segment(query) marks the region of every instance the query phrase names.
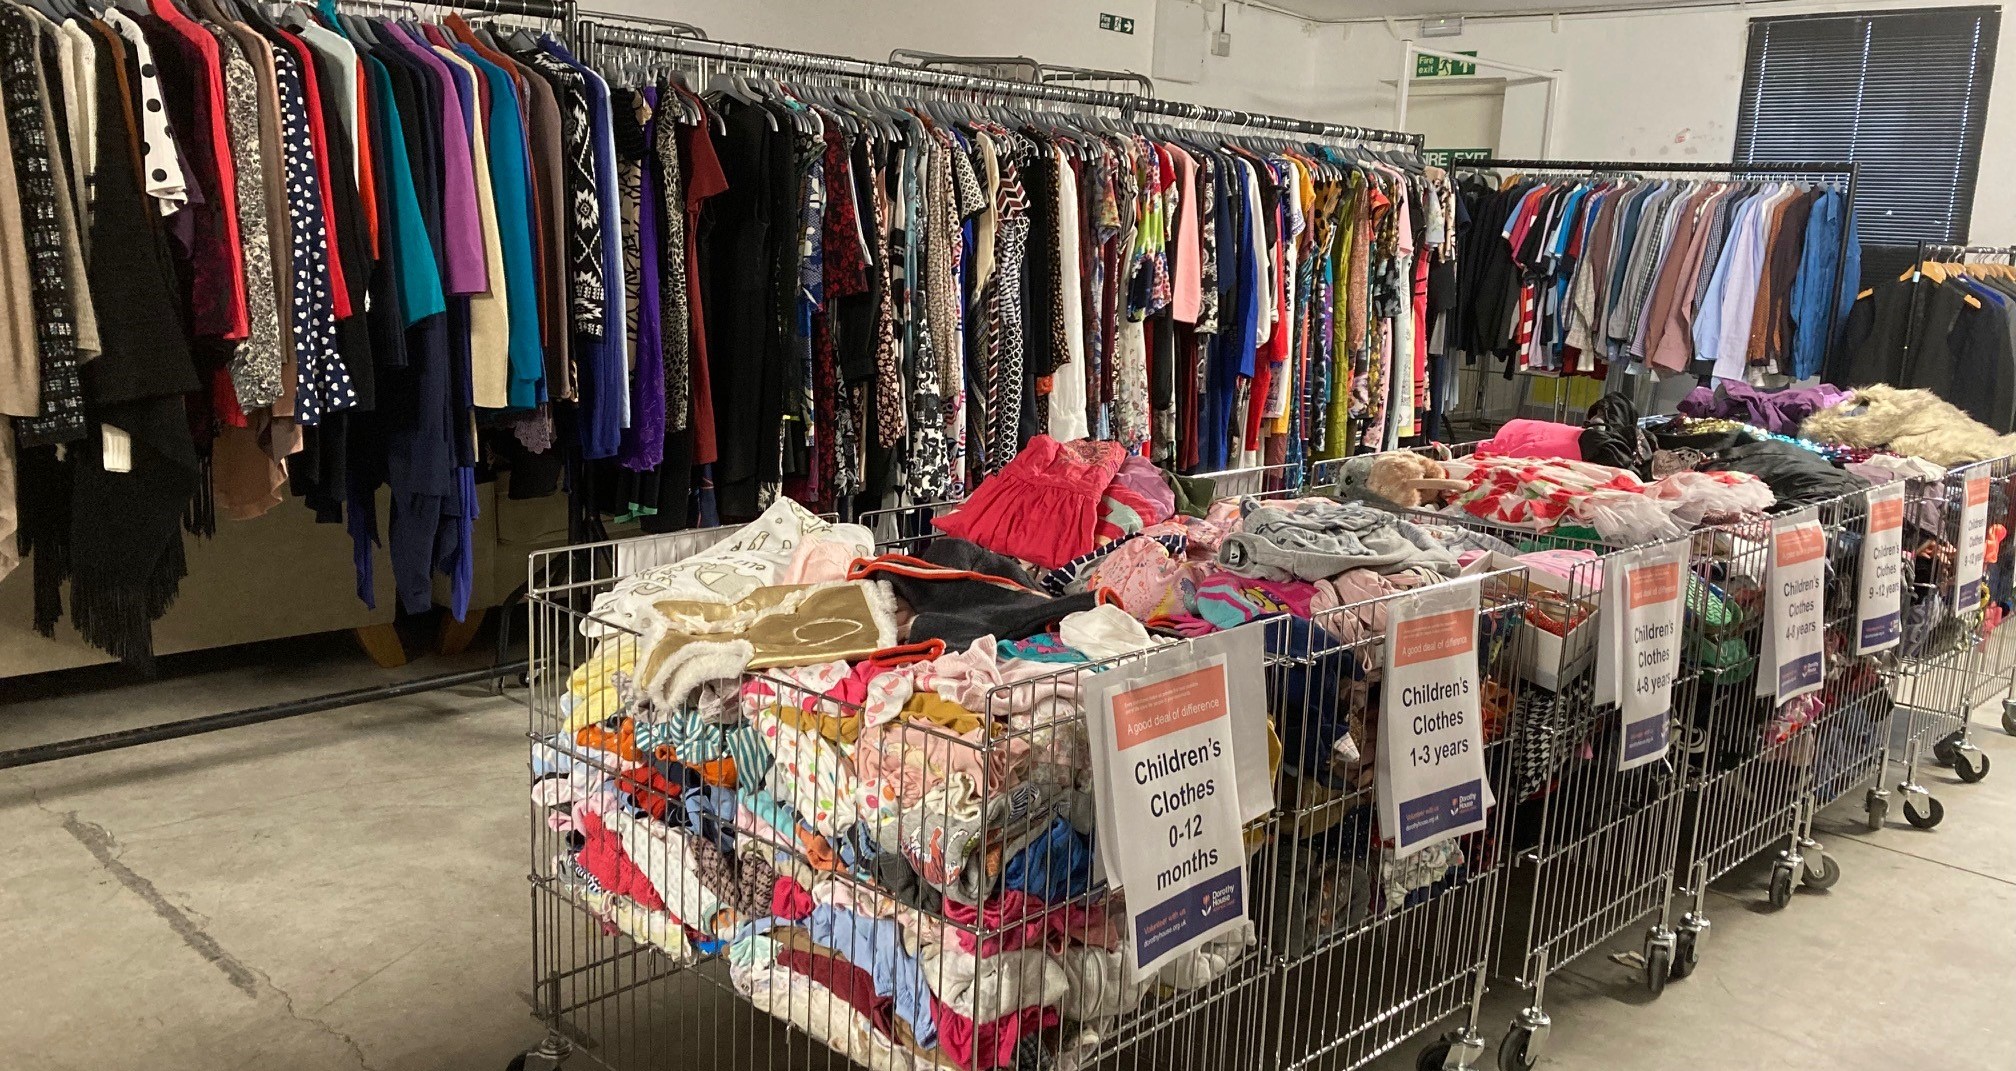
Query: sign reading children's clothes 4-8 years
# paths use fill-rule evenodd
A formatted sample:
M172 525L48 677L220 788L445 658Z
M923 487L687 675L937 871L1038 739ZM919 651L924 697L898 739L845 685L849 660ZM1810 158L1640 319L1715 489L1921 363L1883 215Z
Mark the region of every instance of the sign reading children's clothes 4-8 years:
M1407 856L1438 842L1483 829L1492 799L1485 773L1477 644L1480 587L1475 581L1440 585L1394 599L1388 606L1383 693L1375 772L1382 835L1393 842L1392 855Z
M1090 734L1096 762L1101 828L1115 833L1102 841L1102 853L1113 862L1108 880L1126 891L1129 967L1138 975L1245 925L1247 886L1233 720L1226 654L1199 658L1180 650L1150 656L1137 665L1097 675L1099 710Z

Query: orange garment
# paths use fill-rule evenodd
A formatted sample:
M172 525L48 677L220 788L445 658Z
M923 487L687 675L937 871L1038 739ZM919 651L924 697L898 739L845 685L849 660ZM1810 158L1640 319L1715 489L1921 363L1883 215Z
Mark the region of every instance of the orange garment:
M610 730L599 724L585 726L575 732L575 741L578 746L609 752L617 755L626 762L642 762L642 755L635 745L633 720L626 717L621 719L616 729Z
M739 785L738 770L732 757L725 756L694 766L679 757L671 745L660 745L653 750L654 757L664 762L679 762L697 770L703 782L711 786L733 789Z

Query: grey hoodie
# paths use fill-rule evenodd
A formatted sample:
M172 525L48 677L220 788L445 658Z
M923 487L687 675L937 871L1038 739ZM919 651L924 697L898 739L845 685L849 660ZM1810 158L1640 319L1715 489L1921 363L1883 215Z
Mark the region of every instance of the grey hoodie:
M1413 568L1451 578L1459 572L1456 556L1429 533L1396 515L1359 502L1312 499L1269 501L1247 498L1242 503L1242 531L1225 537L1217 559L1224 569L1242 576L1273 581L1326 579L1357 567L1385 574Z

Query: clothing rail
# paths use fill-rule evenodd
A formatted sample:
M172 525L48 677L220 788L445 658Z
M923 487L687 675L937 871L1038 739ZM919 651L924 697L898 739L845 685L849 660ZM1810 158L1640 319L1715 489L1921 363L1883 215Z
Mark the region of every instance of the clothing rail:
M1844 200L1847 214L1853 217L1859 165L1846 161L1752 162L1720 161L1630 161L1495 158L1452 160L1450 167L1477 170L1513 168L1552 172L1608 172L1650 174L1698 174L1808 176L1844 177ZM1837 256L1833 289L1829 296L1830 324L1840 320L1840 295L1847 257ZM1567 392L1565 385L1557 385L1553 420L1560 423L1566 416ZM1537 373L1521 371L1520 405L1523 406L1531 376ZM1841 326L1836 326L1828 341L1827 352L1831 354L1839 345ZM1650 391L1645 391L1646 400L1633 399L1642 412L1649 408ZM1654 376L1639 376L1639 386L1650 385ZM1479 412L1483 409L1481 381L1477 393ZM1548 374L1546 378L1568 378Z
M1452 166L1476 169L1501 168L1523 168L1570 172L1575 171L1609 171L1655 173L1683 173L1732 174L1755 173L1782 174L1832 174L1852 176L1856 165L1844 162L1785 162L1757 163L1682 161L1614 161L1487 158L1452 161Z
M1981 255L2004 256L2016 265L2016 246L1975 246L1960 244L1936 243L1921 239L1917 241L1910 275L1911 291L1906 320L1907 327L1899 367L1899 386L1907 386L1912 382L1917 352L1917 327L1921 310L1923 269L1929 252L1952 256Z
M890 51L889 63L922 68L965 67L1018 67L1027 69L1032 83L1101 81L1108 82L1130 82L1139 87L1139 96L1150 98L1155 97L1155 87L1152 78L1132 71L1098 69L1046 63L1027 56L990 56L945 54L905 48Z
M1421 135L1222 109L1133 95L1048 84L1028 84L959 75L829 55L708 40L701 28L686 23L579 9L575 0L424 0L427 8L552 20L562 23L559 37L581 55L597 41L676 54L781 66L785 68L1116 108L1128 115L1147 113L1200 122L1232 124L1270 131L1421 148ZM499 683L528 671L526 659L508 660L503 652L509 640L508 610L524 596L522 586L506 603L500 624L497 661L489 668L434 675L285 702L0 751L0 769L20 767L333 710L473 683ZM360 13L401 11L420 16L421 10L382 0L338 0L337 7ZM615 20L655 28L650 32L591 20ZM570 543L582 541L585 533L570 520Z
M588 12L579 28L581 46L591 50L598 43L807 72L847 76L1116 109L1129 117L1145 114L1326 138L1393 144L1419 149L1423 142L1422 135L1224 109L1115 92L1084 89L1047 83L1023 83L803 51L704 39L663 37L597 21L598 13Z
M485 683L497 687L501 681L528 672L526 659L507 660L503 650L509 628L503 628L494 664L485 668L429 675L377 686L342 691L266 705L0 751L0 769L22 767L306 715L471 684ZM562 38L572 41L576 31L576 3L572 0L425 0L427 8L560 21ZM357 13L422 15L421 9L385 0L338 0L337 9ZM523 597L514 593L504 610Z

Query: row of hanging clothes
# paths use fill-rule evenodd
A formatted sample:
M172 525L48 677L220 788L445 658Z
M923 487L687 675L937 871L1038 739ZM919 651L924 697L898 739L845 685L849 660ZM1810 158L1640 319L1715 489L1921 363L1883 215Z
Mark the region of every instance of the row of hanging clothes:
M1859 243L1850 206L1854 166L1824 163L1794 165L1585 163L1487 160L1467 163L1459 188L1472 223L1462 243L1461 303L1453 345L1471 360L1498 358L1507 377L1525 371L1609 379L1610 389L1630 391L1630 375L1683 373L1766 386L1819 375L1859 286Z
M470 599L478 429L502 431L536 451L566 433L560 401L613 360L568 339L620 311L617 247L575 223L581 198L597 191L596 150L608 151L607 88L554 37L529 28L424 20L396 5L375 16L224 0L0 1L0 148L13 164L0 170L0 414L0 575L32 556L35 627L50 634L65 610L86 640L131 663L151 658L151 624L170 606L185 575L184 531L207 536L219 521L257 517L291 496L353 536L360 597L372 601L374 546L388 541L401 605L415 612L432 607L434 573L448 576L457 617ZM380 489L389 488L390 516L379 518Z
M1431 291L1453 291L1454 191L1445 174L1394 148L1185 120L1159 121L1110 106L1116 95L1026 87L791 52L651 35L593 22L584 29L618 96L635 102L634 125L618 107L621 186L641 208L624 214L640 308L658 308L661 322L636 324L634 389L645 395L665 383L669 416L663 437L641 437L594 473L600 510L657 531L750 516L779 494L837 512L959 497L1036 436L1112 439L1173 468L1195 471L1333 455L1414 434L1426 394ZM654 204L700 204L687 220ZM697 124L709 137L671 138Z
M1885 384L1930 390L1998 433L2016 432L2016 247L1921 246L1911 268L1896 280L1885 281L1856 296L1841 350L1829 370L1830 381L1853 385Z
M1164 103L1055 87L912 86L913 71L877 65L852 80L801 77L817 58L733 45L763 61L701 68L664 51L557 37L559 9L524 0L496 6L554 16L547 32L373 3L267 8L238 0L127 0L101 9L78 0L0 0L0 73L13 166L0 190L0 270L10 281L0 346L0 406L13 456L0 462L0 517L33 561L36 627L50 633L65 610L88 641L137 664L186 572L182 540L296 501L350 532L360 599L371 602L382 543L404 612L429 610L439 576L458 619L470 600L478 482L506 472L514 499L568 491L578 534L614 517L660 531L753 517L779 494L843 512L958 496L1036 435L1109 438L1193 471L1381 446L1417 430L1434 283L1453 276L1455 197L1446 177L1404 152L1415 139L1332 127L1301 135L1133 115Z

